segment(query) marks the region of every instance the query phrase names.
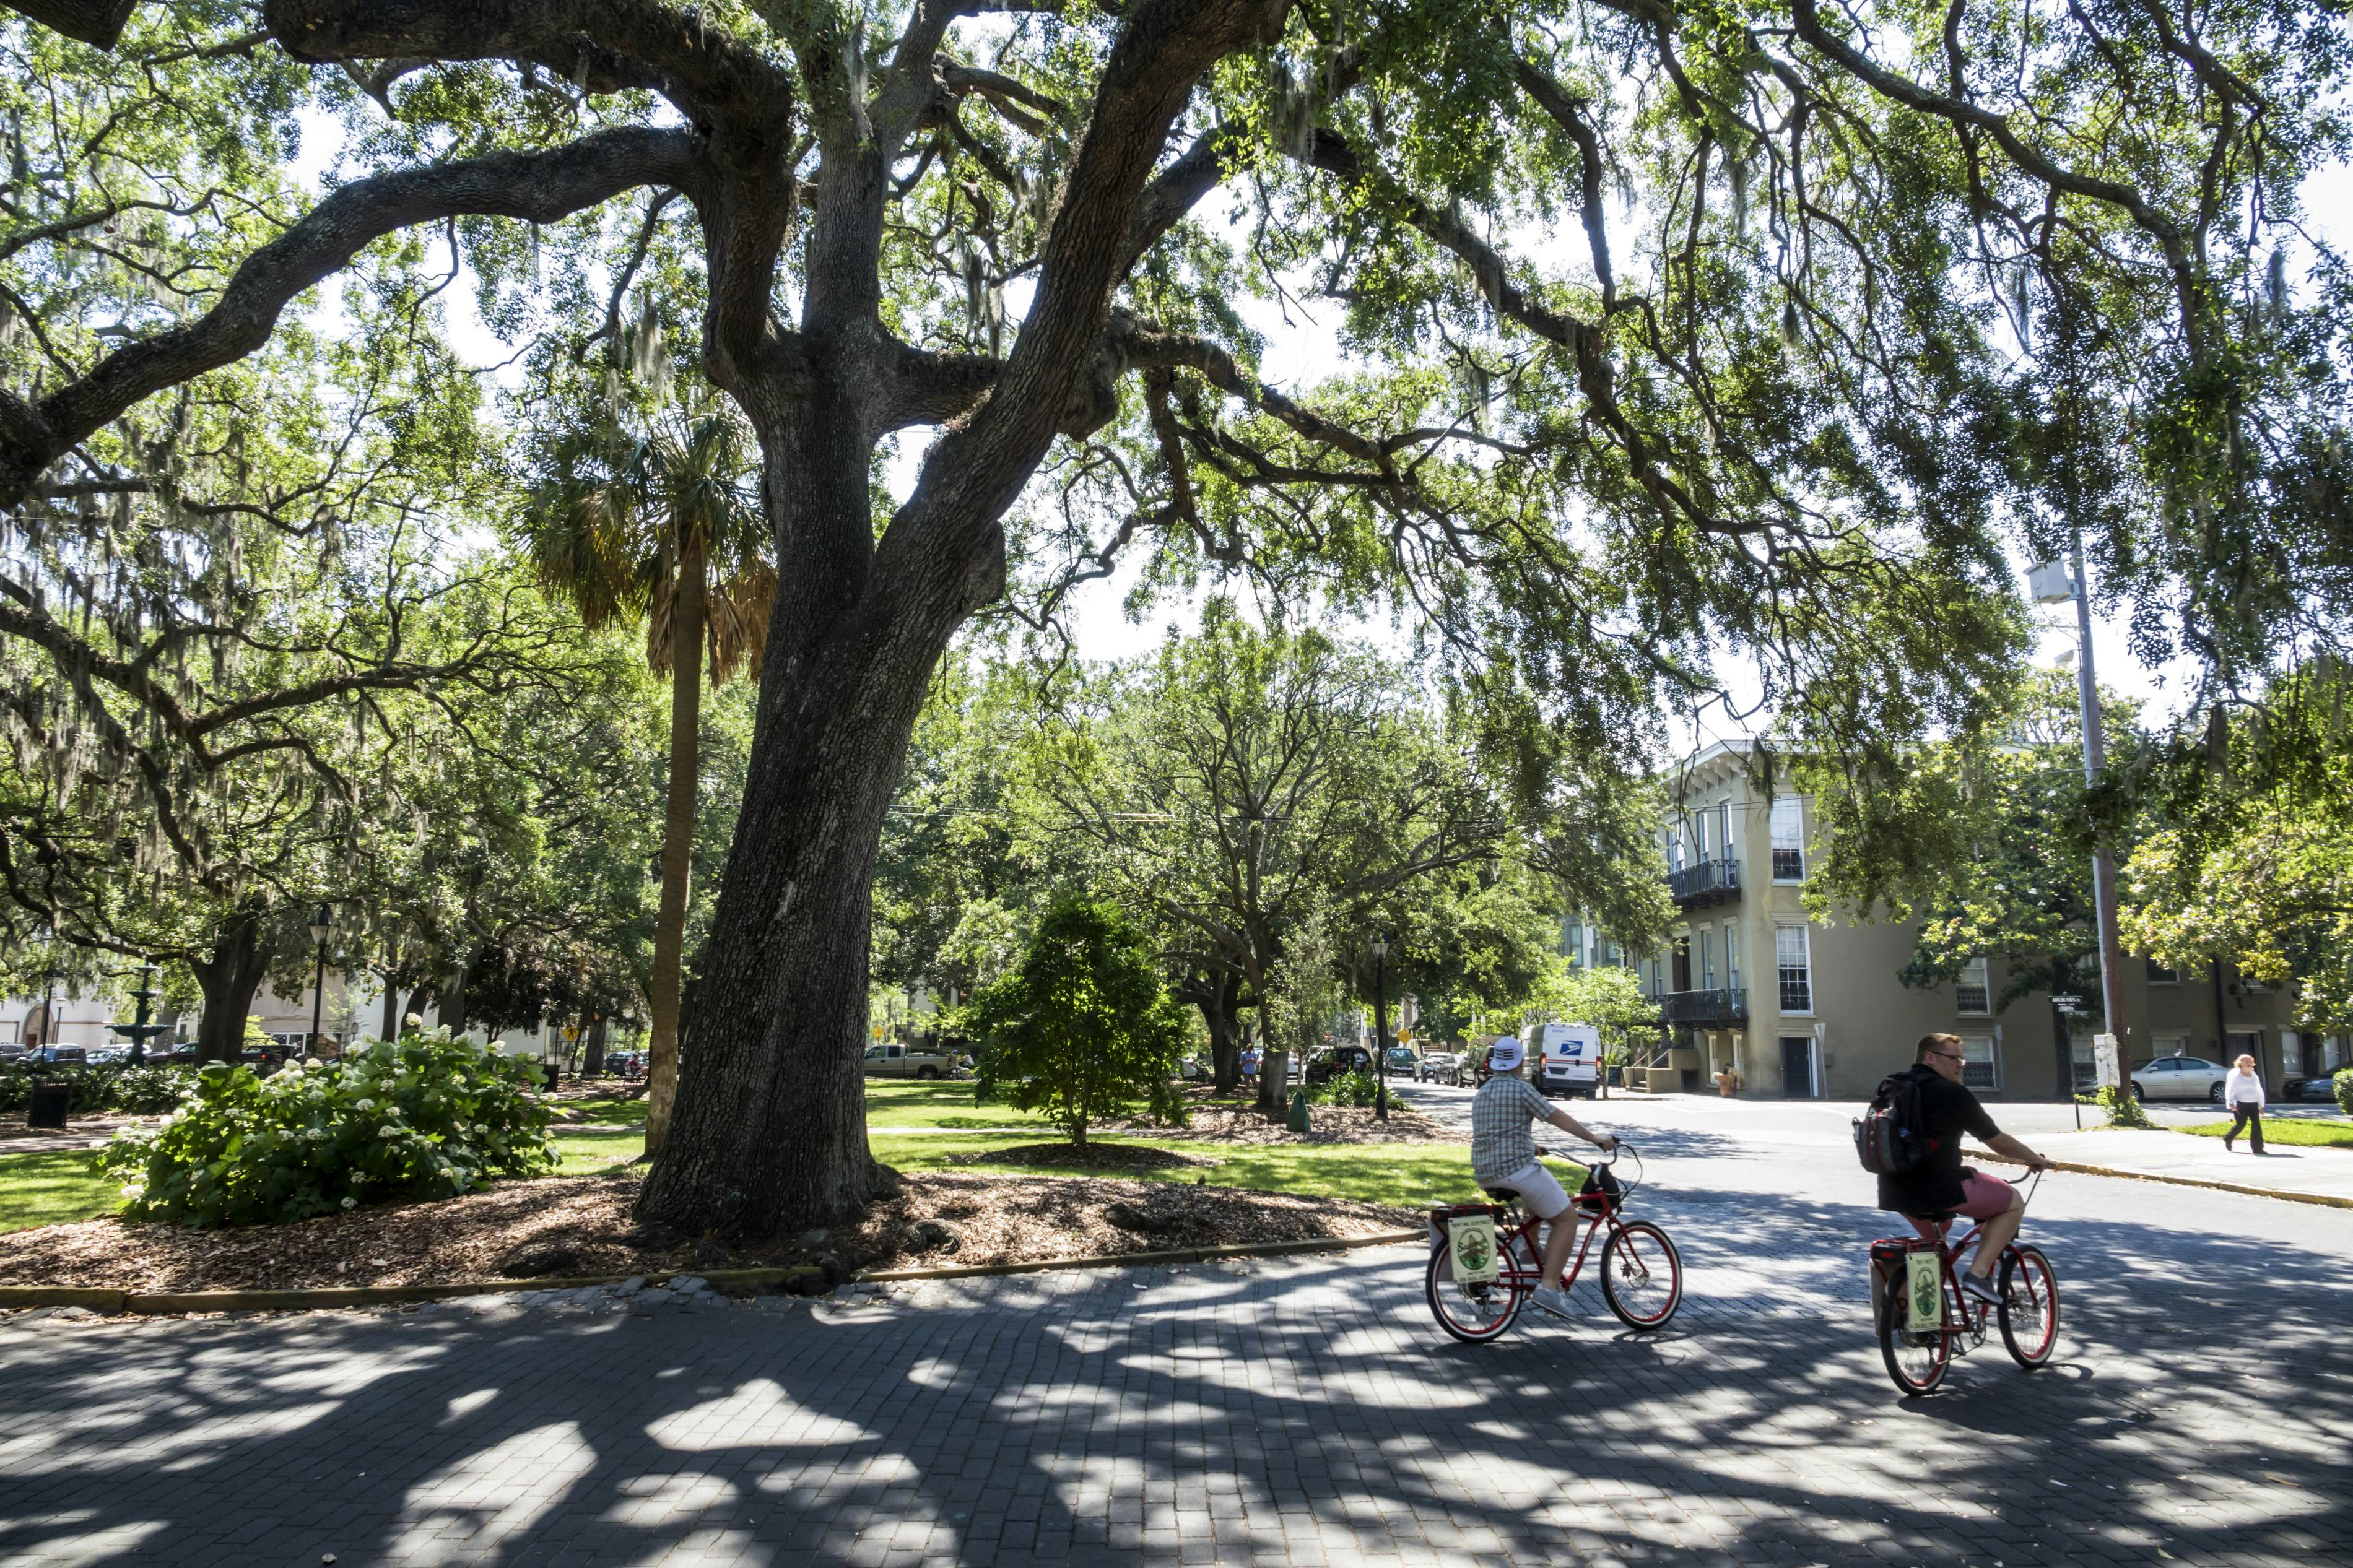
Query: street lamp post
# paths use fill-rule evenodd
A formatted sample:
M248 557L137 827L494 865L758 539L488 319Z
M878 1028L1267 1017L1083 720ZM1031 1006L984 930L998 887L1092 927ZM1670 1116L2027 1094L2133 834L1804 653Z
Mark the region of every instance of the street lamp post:
M1377 1093L1376 1114L1377 1120L1387 1121L1388 1111L1388 1100L1386 1085L1387 1050L1385 963L1388 944L1386 935L1375 935L1370 947L1376 963L1375 1013L1375 1049L1378 1086Z
M332 906L323 902L318 908L309 926L309 931L316 946L316 967L314 980L314 1001L312 1027L306 1038L303 1054L306 1059L311 1055L319 1037L322 1024L323 995L323 974L328 942L333 931Z

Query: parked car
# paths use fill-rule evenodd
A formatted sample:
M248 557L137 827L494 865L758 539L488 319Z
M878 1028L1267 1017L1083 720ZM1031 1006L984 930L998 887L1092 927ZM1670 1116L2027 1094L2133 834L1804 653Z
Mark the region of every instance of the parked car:
M2287 1079L2282 1085L2280 1098L2284 1100L2328 1102L2335 1099L2333 1074Z
M26 1052L21 1058L23 1064L28 1066L84 1065L90 1058L85 1047L65 1045L36 1047Z
M2134 1069L2129 1076L2135 1096L2145 1100L2210 1100L2220 1104L2227 1068L2200 1058L2180 1055L2155 1059Z
M1421 1057L1416 1066L1415 1081L1437 1083L1451 1082L1451 1072L1459 1058L1456 1054L1446 1052L1428 1052Z
M1180 1065L1180 1076L1185 1081L1193 1082L1208 1081L1214 1077L1214 1070L1210 1063L1205 1058L1197 1056L1185 1058Z
M964 1069L964 1058L956 1053L935 1047L887 1042L871 1046L864 1054L864 1076L931 1079L945 1079Z
M1419 1057L1409 1046L1393 1045L1386 1052L1387 1072L1390 1078L1405 1077L1418 1079Z
M1352 1071L1373 1069L1373 1056L1367 1048L1356 1046L1327 1047L1315 1053L1304 1068L1303 1082L1310 1087L1314 1087Z

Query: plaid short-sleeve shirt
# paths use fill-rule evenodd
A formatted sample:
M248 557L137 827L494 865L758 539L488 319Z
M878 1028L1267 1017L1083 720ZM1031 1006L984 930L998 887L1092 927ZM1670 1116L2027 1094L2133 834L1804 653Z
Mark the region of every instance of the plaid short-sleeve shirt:
M1545 1120L1554 1113L1555 1106L1538 1091L1516 1076L1496 1075L1481 1087L1473 1100L1472 1156L1475 1179L1484 1185L1499 1184L1536 1160L1530 1122Z

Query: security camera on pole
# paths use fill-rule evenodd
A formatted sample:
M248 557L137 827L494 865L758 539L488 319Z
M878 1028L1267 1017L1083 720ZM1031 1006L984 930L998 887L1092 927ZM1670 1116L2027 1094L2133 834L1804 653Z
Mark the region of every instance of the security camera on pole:
M2095 674L2091 623L2080 535L2074 540L2070 561L2050 560L2030 569L2030 592L2038 605L2074 601L2079 641L2076 662L2083 742L2084 767L2087 785L2096 785L2105 760L2104 729ZM2093 864L2094 901L2105 1034L2095 1037L2095 1060L2104 1044L2110 1058L2128 1043L2130 1029L2125 1013L2121 982L2123 956L2117 924L2113 853L2104 836L2095 841ZM2072 1047L2063 1065L2062 1092L2073 1097Z

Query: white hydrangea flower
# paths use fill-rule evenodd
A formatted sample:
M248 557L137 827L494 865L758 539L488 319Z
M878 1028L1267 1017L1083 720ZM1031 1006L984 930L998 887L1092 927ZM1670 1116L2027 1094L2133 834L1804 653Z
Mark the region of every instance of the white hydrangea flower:
M398 1136L398 1130L393 1126L387 1125L380 1128L378 1135L380 1139L391 1139Z
M341 1200L341 1206L347 1210L356 1206L356 1198L346 1196Z
M354 1102L354 1110L361 1111L368 1111L375 1109L375 1102L373 1099L363 1098Z

